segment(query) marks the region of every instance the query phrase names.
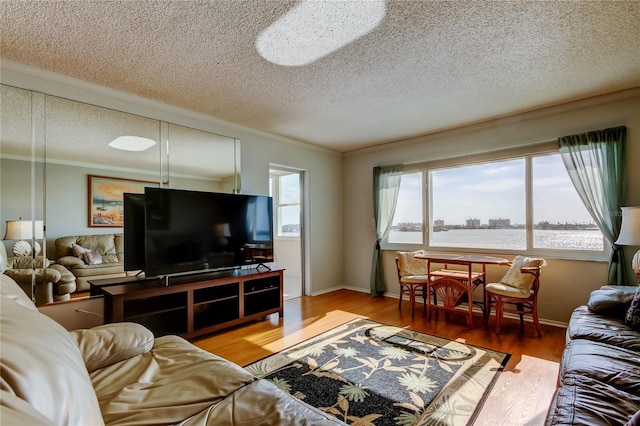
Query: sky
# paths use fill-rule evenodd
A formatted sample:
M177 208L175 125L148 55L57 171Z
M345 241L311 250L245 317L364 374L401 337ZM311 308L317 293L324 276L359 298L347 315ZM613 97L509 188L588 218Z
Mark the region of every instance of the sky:
M489 219L507 218L511 220L511 224L522 224L526 223L525 198L525 159L510 160L437 170L432 172L433 194L433 218L445 220L445 225L464 225L467 219L480 219L481 224L487 224ZM569 178L559 154L534 157L532 162L534 223L545 221L552 223L592 223L591 217L578 196ZM418 173L403 176L403 187L408 190L400 193L394 223L422 222L422 211L420 195L421 187L421 177Z

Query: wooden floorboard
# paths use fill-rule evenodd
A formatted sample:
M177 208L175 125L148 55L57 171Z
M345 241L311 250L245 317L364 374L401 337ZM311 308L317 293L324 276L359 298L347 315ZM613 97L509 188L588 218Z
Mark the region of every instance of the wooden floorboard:
M543 337L538 339L533 324L526 322L522 331L518 321L506 319L499 336L495 334L495 318L491 318L488 325L483 324L481 317L474 318L474 329L468 329L464 315L440 313L429 321L423 316L422 305L416 304L415 317L411 318L408 300L402 303L402 309L398 310L398 300L384 297L372 298L367 294L348 290L341 290L314 297L306 296L285 301L284 318L273 315L267 319L192 340L198 347L242 365L256 361L355 318L362 317L376 321L500 351L510 353L511 357L495 384L474 424L479 425L542 425L557 383L558 364L565 344L565 328L543 326Z

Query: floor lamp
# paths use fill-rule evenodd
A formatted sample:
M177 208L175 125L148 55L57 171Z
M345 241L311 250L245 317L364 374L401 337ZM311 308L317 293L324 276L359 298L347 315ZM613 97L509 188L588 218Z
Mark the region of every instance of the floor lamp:
M617 245L636 246L640 246L640 206L635 207L621 207L622 211L622 224L619 236L615 243ZM640 249L635 254L632 260L632 267L640 284Z

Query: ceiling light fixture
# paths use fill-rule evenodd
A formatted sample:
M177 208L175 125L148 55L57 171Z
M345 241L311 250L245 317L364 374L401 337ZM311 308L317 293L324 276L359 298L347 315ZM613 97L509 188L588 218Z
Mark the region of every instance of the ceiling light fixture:
M374 29L382 20L386 13L386 2L382 0L323 1L315 0L304 0L297 5L260 33L256 41L256 47L261 56L273 63L285 66L299 66L309 64L333 52L365 35Z
M135 136L119 136L112 141L108 143L109 146L115 149L127 151L144 151L156 145L156 143L154 140L147 138Z

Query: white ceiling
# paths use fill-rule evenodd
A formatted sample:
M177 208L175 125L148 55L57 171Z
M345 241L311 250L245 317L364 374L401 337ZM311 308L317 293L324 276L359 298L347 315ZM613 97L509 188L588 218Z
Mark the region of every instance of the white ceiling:
M315 62L302 66L279 66L262 58L255 47L258 35L299 2L275 0L219 1L5 1L1 1L0 57L202 113L262 131L320 145L341 152L438 131L624 89L640 86L640 1L428 1L388 0L384 18L371 32Z

